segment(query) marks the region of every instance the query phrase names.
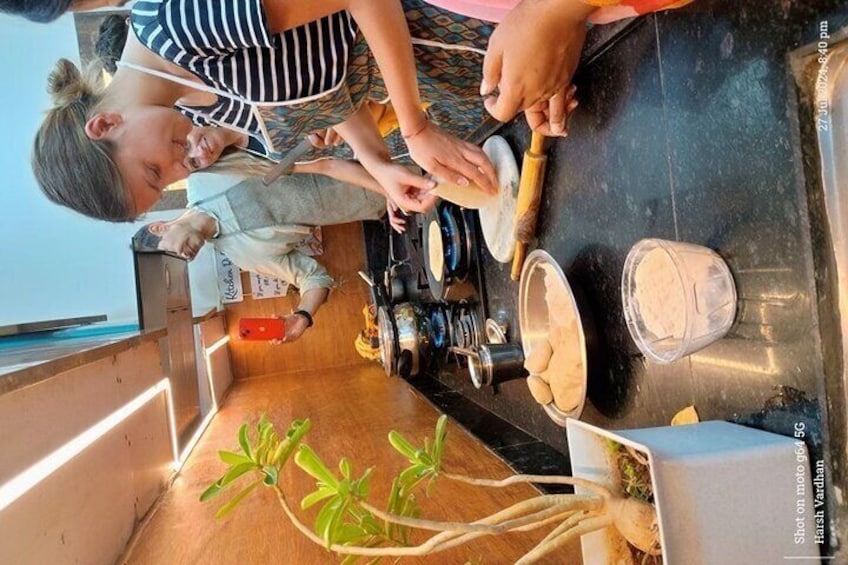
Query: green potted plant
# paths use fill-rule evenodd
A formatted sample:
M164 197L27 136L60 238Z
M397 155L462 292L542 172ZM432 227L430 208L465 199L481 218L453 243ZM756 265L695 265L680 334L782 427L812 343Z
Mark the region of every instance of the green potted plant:
M807 450L803 442L803 430L796 430L797 438L791 438L723 421L713 421L653 428L609 431L575 419L567 421L569 451L574 476L604 487L613 492L647 501L656 506L661 552L664 563L691 565L749 565L757 563L779 563L787 559L818 558L818 547L814 542L814 504ZM609 563L655 563L654 557L643 555L629 547L612 531L595 531L581 537L584 565L605 565ZM576 492L592 492L578 485Z
M255 426L243 425L239 431L239 452L220 451L220 459L229 466L224 474L201 495L201 501L210 500L240 484L245 485L216 512L218 517L228 514L258 486L274 489L283 513L306 538L338 554L347 563L364 556L374 563L384 557L392 558L429 555L460 545L482 536L506 534L517 531L544 530L537 545L517 562L531 563L584 534L611 527L636 547L654 553L660 545L656 512L651 504L632 498L615 494L610 489L588 480L559 476L514 475L503 479L484 479L455 474L442 467L442 455L445 448L447 418L443 416L438 420L433 438L425 439L423 446L415 446L395 430L388 434L389 444L409 463L392 481L389 498L383 509L368 499L372 468L356 473L350 459L342 458L334 472L304 440L311 426L310 420L295 420L281 437L272 424L263 416ZM562 484L580 487L584 492L580 494L540 494L472 522L443 521L423 518L415 496L423 489L429 491L436 480L449 480L482 487L499 488L518 483ZM315 490L300 500L300 511L320 505L312 529L303 523L278 480L282 469L290 460L315 482ZM415 544L410 542L412 529L434 532L426 541Z

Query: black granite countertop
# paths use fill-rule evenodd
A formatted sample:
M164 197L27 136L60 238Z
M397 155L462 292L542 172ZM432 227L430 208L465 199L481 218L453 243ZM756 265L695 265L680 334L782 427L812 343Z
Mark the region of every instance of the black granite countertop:
M684 9L642 18L590 39L588 59L575 77L581 105L571 119L568 139L549 140L547 172L535 247L547 250L563 268L570 283L584 294L581 314L594 319L605 365L592 375L583 420L611 429L666 425L678 410L694 404L703 420L722 418L790 435L794 422L803 421L816 432L808 443L814 459L823 457L828 464L832 519L845 514L844 502L834 503L833 486L844 488L845 398L826 400L826 374L834 339L821 305L831 303L820 260L825 242L817 228L822 212L810 192L816 190L816 143L809 113L793 77L790 52L818 38L821 22L827 22L832 35L848 26L848 7L844 2L698 1ZM735 279L738 296L737 320L726 337L703 350L666 366L647 361L639 352L626 329L620 296L622 265L631 246L646 236L688 242L714 248L727 262ZM433 378L412 382L446 412L473 414L464 423L509 460L516 461L539 449L545 466L567 471L565 430L552 422L530 396L523 379L504 383L496 389L474 389L464 369L447 368ZM488 310L506 312L514 340L518 340L517 284L509 280L509 265L499 264L484 250L481 257ZM531 137L522 119L517 119L501 131L519 160ZM806 396L787 400L778 387L797 389ZM527 432L525 436L510 435L498 421Z

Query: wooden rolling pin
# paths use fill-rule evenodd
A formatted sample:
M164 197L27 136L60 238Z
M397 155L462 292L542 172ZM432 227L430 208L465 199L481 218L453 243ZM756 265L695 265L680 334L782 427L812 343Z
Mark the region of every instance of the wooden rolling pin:
M515 281L519 280L526 253L527 246L534 238L539 207L542 193L547 157L544 151L544 136L534 131L532 134L530 147L524 154L517 198L515 234L515 249L511 271L511 279Z

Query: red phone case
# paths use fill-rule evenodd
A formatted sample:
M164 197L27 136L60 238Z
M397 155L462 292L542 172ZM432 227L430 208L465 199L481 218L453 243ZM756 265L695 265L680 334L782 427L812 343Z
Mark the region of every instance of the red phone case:
M285 327L284 320L280 318L241 318L239 321L239 335L242 340L265 340L282 339L285 335Z

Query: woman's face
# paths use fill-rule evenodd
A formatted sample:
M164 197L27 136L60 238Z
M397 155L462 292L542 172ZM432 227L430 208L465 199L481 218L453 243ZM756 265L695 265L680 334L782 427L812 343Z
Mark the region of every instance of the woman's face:
M186 178L190 172L185 165L188 146L187 137L192 128L190 120L173 109L156 106L146 106L125 111L120 114L120 123L106 137L116 146L112 156L118 166L128 192L133 211L138 215L148 210L157 202L168 185Z
M186 166L191 171L207 168L218 160L223 152L230 144L227 135L228 130L221 127L194 127L188 135L187 139L188 143L188 148L186 156Z

